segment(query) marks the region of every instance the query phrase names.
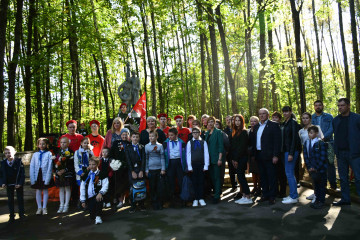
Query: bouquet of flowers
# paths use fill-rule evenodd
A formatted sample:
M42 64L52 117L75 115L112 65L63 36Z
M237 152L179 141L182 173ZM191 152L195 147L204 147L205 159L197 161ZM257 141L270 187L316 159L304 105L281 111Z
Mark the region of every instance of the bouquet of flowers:
M67 159L69 159L73 158L73 154L68 151L64 151L66 152L62 152L55 158L54 163L54 164L56 171L57 172L61 171L61 170L66 170L67 166L66 165ZM64 174L62 174L61 173L60 178L64 178ZM64 172L66 171L63 171Z

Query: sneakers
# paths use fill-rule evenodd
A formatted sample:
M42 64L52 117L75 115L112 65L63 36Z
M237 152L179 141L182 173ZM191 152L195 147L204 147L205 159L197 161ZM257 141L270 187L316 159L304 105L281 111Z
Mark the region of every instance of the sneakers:
M194 200L192 206L193 207L198 207L199 201L198 200Z
M60 205L59 209L58 209L57 213L62 213L63 212L64 206Z
M119 202L117 206L115 207L119 208L122 208L123 206L123 202Z
M200 206L206 206L206 202L202 199L200 199L199 202Z
M289 197L291 198L286 199L281 202L284 204L294 204L298 202L298 198L292 199L294 198Z
M290 195L288 196L283 198L282 201L287 200L291 198Z
M235 203L243 205L248 204L252 204L253 202L251 198L244 197L236 201L235 202Z
M308 200L313 200L315 198L315 194L313 194L308 196L305 198Z
M69 209L69 206L67 205L65 205L63 209L62 213L67 213Z
M42 210L42 214L45 215L47 215L48 214L47 209L48 208L43 208Z
M38 208L36 212L36 215L41 215L42 213L42 208Z
M103 222L100 216L96 216L95 222L96 226L98 224L104 223Z
M106 203L105 207L108 208L112 207L111 206L111 203L109 202L110 203Z

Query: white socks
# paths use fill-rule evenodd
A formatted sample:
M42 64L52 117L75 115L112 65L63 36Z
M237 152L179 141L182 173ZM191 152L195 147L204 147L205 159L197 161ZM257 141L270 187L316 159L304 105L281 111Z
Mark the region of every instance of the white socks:
M60 206L69 206L69 203L71 195L71 191L70 186L65 186L67 187L60 187L59 190L59 196Z

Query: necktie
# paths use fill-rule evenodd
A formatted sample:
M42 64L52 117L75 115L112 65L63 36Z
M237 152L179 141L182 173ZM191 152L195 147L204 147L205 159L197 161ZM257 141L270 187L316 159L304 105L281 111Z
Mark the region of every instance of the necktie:
M88 156L86 152L84 152L86 151L82 152L82 156L83 164L84 166L88 166L89 165L88 160Z
M198 149L196 148L201 148L201 145L199 140L194 140L194 150Z
M133 146L136 150L136 151L138 155L140 159L141 157L139 151L138 145L133 145Z
M13 161L11 161L10 163L9 161L9 166L12 167L13 163Z
M95 172L91 171L90 172L86 180L87 182L90 178L90 183L88 184L94 183L95 176Z
M177 145L177 142L175 141L171 141L172 143L172 148L176 147L174 146Z
M41 168L42 162L42 156L46 151L39 150L41 151L39 151L40 155L39 158L40 166Z

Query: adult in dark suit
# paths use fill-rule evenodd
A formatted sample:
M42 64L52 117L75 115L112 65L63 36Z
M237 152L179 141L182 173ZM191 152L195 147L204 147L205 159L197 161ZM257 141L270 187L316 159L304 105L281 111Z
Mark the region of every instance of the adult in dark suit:
M258 161L261 182L262 192L262 196L259 202L269 201L269 204L274 204L277 191L276 165L279 159L281 152L281 131L278 123L272 122L269 118L269 112L266 108L259 109L259 117L260 121L258 125L254 127L255 136L252 140L252 157Z

